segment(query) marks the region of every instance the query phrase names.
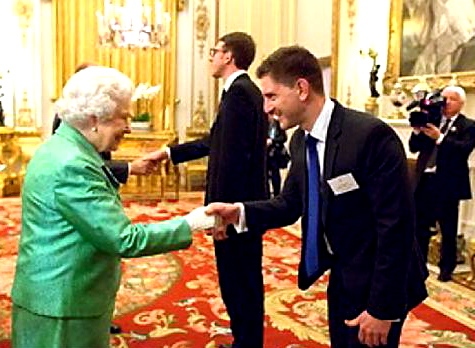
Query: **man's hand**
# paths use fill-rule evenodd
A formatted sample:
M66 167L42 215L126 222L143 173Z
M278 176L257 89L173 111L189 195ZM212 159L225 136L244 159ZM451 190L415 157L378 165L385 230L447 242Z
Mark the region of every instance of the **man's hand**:
M209 204L206 208L206 214L219 216L221 219L220 224L213 229L212 230L213 238L218 241L228 238L226 231L227 224L236 224L239 222L240 212L239 206L235 204L221 203L216 202Z
M130 173L134 175L149 175L153 172L157 170L157 161L148 160L143 158L137 159L131 162L130 165Z
M425 127L421 127L420 130L427 136L433 139L433 140L437 140L441 134L439 128L434 125L435 124L427 123Z
M168 160L169 158L168 154L166 150L156 150L158 151L151 152L147 154L143 157L144 160L157 161L159 162L160 161Z
M363 311L357 318L350 320L345 320L345 324L350 327L354 327L359 326L358 338L361 343L369 346L370 347L376 347L380 345L387 345L387 339L388 335L391 325L391 321L385 320L381 320L377 319L370 315L367 311Z
M211 215L219 215L222 219L222 223L226 225L229 224L237 224L239 220L240 212L239 206L235 204L227 203L214 202L207 205L206 210L206 214Z

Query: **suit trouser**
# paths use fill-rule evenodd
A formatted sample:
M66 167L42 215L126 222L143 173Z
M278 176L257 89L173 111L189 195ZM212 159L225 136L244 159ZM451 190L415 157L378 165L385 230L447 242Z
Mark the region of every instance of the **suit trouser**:
M359 326L353 327L349 327L345 324L345 320L350 320L355 318L365 309L363 305L360 310L350 314L352 308L359 305L350 303L343 289L341 279L337 279L331 275L327 293L328 299L328 312L331 348L364 348L369 346L361 344L358 338ZM403 324L406 318L406 314L401 318L393 318L400 321L391 323L391 327L388 336L387 345L377 347L379 348L398 348Z
M264 289L262 271L262 233L254 231L250 231L237 235L231 235L228 239L221 241L215 241L215 251L219 282L222 298L230 318L231 328L234 339L233 347L240 348L263 348L264 302Z
M101 316L88 318L59 318L40 315L36 314L14 304L12 311L12 348L108 348L110 337L109 330L114 308L114 303Z
M445 198L440 196L440 187L435 175L424 173L421 178L415 193L416 211L416 219L417 225L416 236L423 255L427 263L428 250L430 241L432 235L430 228L435 226L436 221L439 223L442 239L441 243L439 267L441 272L452 273L456 265L456 249L458 222L459 206L459 200Z

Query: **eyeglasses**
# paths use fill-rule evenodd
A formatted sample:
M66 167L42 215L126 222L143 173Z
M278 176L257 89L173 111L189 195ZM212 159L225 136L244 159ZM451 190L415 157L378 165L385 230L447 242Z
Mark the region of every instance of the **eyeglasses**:
M216 48L210 48L209 53L210 57L214 57L217 52L227 52L227 50Z

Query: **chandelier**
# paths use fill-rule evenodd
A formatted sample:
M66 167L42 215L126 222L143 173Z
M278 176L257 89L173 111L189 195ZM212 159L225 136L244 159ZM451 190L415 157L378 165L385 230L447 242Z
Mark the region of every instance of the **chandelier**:
M129 0L121 1L120 4L111 0L104 0L104 12L96 11L98 27L98 39L100 46L107 47L130 48L162 48L168 45L170 41L170 31L171 17L169 12L164 12L162 0Z

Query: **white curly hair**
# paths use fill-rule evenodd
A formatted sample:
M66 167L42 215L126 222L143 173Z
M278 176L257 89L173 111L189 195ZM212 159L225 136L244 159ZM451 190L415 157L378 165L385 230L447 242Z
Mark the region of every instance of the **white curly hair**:
M455 86L451 85L446 87L445 87L442 92L453 92L458 94L464 104L466 101L466 94L465 90L461 87L459 86Z
M59 118L72 125L81 128L85 126L87 122L87 118L92 115L96 116L100 122L112 118L113 113L119 104L131 99L133 91L133 84L129 77L115 69L102 66L91 66L74 74L67 82L63 89L62 96L56 103L55 107Z

